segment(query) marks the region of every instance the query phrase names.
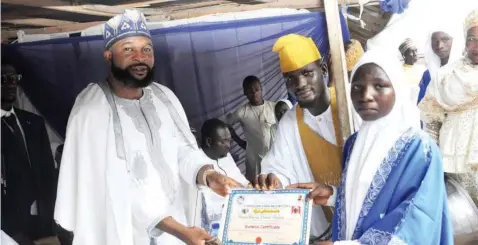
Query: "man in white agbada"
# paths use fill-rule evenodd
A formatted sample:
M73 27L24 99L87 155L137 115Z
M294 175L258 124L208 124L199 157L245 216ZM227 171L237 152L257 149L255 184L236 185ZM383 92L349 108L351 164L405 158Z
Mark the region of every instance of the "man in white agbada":
M213 162L214 169L219 172L239 182L243 187L247 187L249 182L241 172L229 152L231 139L231 134L226 123L216 118L207 120L202 126L201 131L201 145L203 156ZM196 207L193 215L195 220L193 225L199 226L207 231L211 231L211 226L216 223L220 223L223 209L226 199L213 192L208 188L202 188L199 192L199 196L196 197Z
M323 183L338 183L341 175L341 157L343 144L341 139L335 95L335 87L327 87L323 73L320 52L311 38L293 34L289 34L278 39L273 48L279 55L281 69L286 81L286 85L289 92L297 97L299 104L287 112L279 123L274 142L270 150L262 162L262 173L254 185L258 188L265 189L282 188L295 183L314 180ZM330 224L334 210L328 208L314 207L312 215L311 234L311 240L327 240L331 237Z
M129 245L162 244L173 245L186 244L190 245L203 244L212 237L201 228L185 226L186 222L184 204L183 187L180 183L180 177L190 185L207 185L219 194L226 195L230 187L237 186L236 182L215 171L211 165L206 165L207 159L202 158L196 142L189 129L185 113L177 97L166 87L153 82L154 54L151 37L143 14L135 10L126 10L123 14L116 16L107 22L104 27L105 50L104 57L111 68L107 81L91 84L78 95L69 119L60 173L55 213L55 219L60 226L74 233L73 245Z

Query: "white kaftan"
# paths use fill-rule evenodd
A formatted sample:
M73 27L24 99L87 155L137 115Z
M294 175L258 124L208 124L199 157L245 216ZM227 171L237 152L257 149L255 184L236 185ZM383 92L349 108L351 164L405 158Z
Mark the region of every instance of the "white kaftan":
M220 196L215 193L210 189L205 187L201 187L200 190L195 193L194 194L196 201L196 206L194 210L194 220L193 225L196 226L201 227L208 231L210 227L211 222L215 221L219 221L222 214L222 210L226 200L225 198ZM217 160L210 159L203 151L203 157L209 159L215 170L222 174L231 178L235 180L245 187L250 183L241 172L231 155L228 153L226 157Z
M248 166L257 166L260 164L261 160L267 153L270 148L271 134L271 126L276 123L276 118L274 112L276 102L268 101L264 101L264 105L252 106L249 103L240 107L237 111L228 115L226 118L226 123L233 125L239 122L243 129L247 143L246 152L246 158ZM254 173L247 173L252 175Z
M162 219L171 216L181 223L186 224L185 211L182 207L184 202L183 187L180 183L180 177L190 185L194 185L198 170L205 164L201 162L200 152L194 140L188 140L180 133L172 118L166 105L152 91L151 86L158 86L166 95L173 110L177 111L181 120L187 125L187 118L176 96L168 89L162 85L154 84L144 89L144 95L140 100L129 101L115 97L120 124L122 131L126 161L118 158L114 128L113 111L101 87L96 84L90 84L77 98L69 119L66 139L60 172L55 214L55 220L64 228L74 233L73 245L137 245L150 244L150 237L155 237L158 244L178 245L183 243L177 239L154 228ZM172 203L168 198L168 193L174 196ZM165 189L165 178L170 180Z
M274 141L269 152L262 161L262 174L272 173L276 174L284 187L291 184L300 183L314 182L314 178L309 166L302 144L298 128L296 113L297 105L292 110L287 111L279 123ZM330 106L325 112L315 118L308 110L304 109L304 122L315 132L330 143L336 145L336 140L331 108ZM319 236L325 232L329 225L320 206L313 208L311 228L311 236Z

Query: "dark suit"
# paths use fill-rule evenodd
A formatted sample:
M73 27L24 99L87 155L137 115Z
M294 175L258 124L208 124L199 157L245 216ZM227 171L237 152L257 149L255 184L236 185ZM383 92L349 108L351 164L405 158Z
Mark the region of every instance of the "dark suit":
M2 177L5 173L6 187L2 185L2 210L1 223L2 229L9 235L13 237L18 235L25 236L32 240L48 236L54 235L54 227L53 214L56 195L56 188L58 175L55 168L44 120L42 117L26 111L15 108L14 110L23 131L24 139L21 143L26 142L26 147L28 154L28 158L24 157L25 147L19 147L20 142L9 127L7 121L2 117L1 147L2 161ZM30 211L33 201L37 202L38 215L31 215Z

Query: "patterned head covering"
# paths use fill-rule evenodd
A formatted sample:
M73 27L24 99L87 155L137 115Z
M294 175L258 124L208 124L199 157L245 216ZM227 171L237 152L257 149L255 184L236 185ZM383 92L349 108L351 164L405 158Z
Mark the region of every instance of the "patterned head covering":
M407 39L406 38L399 47L399 50L401 54L404 54L409 48L414 47L415 47L415 45L412 40L413 39L408 38Z
M475 9L467 16L465 20L464 27L465 36L467 35L467 31L476 26L478 26L478 8L476 9Z
M364 50L361 44L358 40L351 40L351 42L348 47L345 54L346 58L347 72L351 72L361 57L364 53Z
M114 17L109 20L104 24L103 35L105 43L105 49L109 49L115 43L120 40L128 37L141 36L151 38L150 33L146 25L146 19L143 14L139 11L134 9L126 9L123 13Z
M277 40L273 47L274 52L278 53L280 61L281 71L284 73L296 70L305 66L317 60L321 59L321 55L318 49L313 40L309 37L305 37L300 35L294 34L290 34L283 36Z
M292 102L287 99L282 99L277 102L283 102L287 105L289 109L292 109L293 107Z

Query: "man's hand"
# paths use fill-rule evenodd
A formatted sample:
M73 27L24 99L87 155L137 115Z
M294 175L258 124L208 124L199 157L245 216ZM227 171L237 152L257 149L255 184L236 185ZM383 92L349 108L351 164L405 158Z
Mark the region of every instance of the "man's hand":
M201 228L195 227L188 227L182 232L181 236L179 236L180 240L181 240L188 245L203 245L209 240L213 239L213 237L209 235L206 231Z
M324 241L326 242L321 242L315 243L318 245L333 245L333 242L329 241Z
M220 173L215 171L210 171L212 172L205 173L207 174L206 178L207 186L211 189L217 194L221 196L226 196L230 193L230 189L233 188L243 187L239 182Z
M172 235L176 237L188 245L203 245L210 240L214 238L209 235L206 231L200 228L196 227L187 227L178 222L171 217L165 217L156 227L159 229Z
M253 187L259 190L267 190L282 189L283 187L280 181L276 175L271 173L269 174L263 174L256 176L252 184Z
M309 200L313 200L313 203L317 205L326 205L328 200L333 194L333 188L327 185L315 183L297 183L299 184L295 184L287 186L286 189L295 189L299 188L304 189L312 189L312 191L307 195L307 199Z

